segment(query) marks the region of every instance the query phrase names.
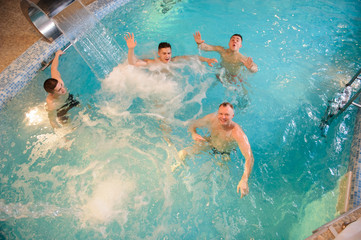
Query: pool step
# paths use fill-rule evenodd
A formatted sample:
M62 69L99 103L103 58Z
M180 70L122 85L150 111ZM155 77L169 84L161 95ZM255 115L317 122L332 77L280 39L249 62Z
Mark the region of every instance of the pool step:
M340 179L339 190L340 191L336 208L338 214L342 214L348 211L349 209L349 203L351 191L352 173L352 171L349 171Z
M331 239L335 239L335 237L341 233L347 226L361 218L361 205L359 205L359 206L353 209L352 209L338 217L328 223L327 223L313 231L311 236L305 239L306 240L310 240Z

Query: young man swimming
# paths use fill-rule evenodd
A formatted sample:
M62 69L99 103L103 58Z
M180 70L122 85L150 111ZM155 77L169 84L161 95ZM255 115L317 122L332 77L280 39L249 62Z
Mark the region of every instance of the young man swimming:
M57 128L61 127L57 120L62 124L67 123L68 119L66 115L69 110L75 106L79 105L79 101L75 100L72 94L69 94L65 86L60 74L58 70L59 60L59 56L65 53L61 50L58 50L55 54L55 56L52 62L51 71L51 78L47 79L44 83L44 88L48 95L46 99L46 110L48 111L48 115L50 123L53 128Z
M250 72L254 73L258 71L258 66L253 62L252 58L242 55L239 51L242 46L243 37L239 34L234 34L230 39L229 44L229 48L225 48L221 46L215 46L207 44L202 40L200 32L195 32L197 33L193 34L195 42L196 42L199 48L205 51L215 51L219 53L222 59L221 64L226 70L226 74L233 78L238 78L241 82L242 79L239 74L243 66L247 68Z
M129 64L137 66L146 66L150 64L162 63L167 64L172 61L177 61L181 59L185 59L187 60L193 57L194 56L180 56L172 57L172 53L171 46L169 43L165 42L161 42L158 47L158 57L154 59L139 59L135 56L134 49L136 47L137 43L134 38L134 34L132 33L127 33L125 37L124 38L127 44L128 48L128 60ZM214 59L206 58L201 56L197 56L199 60L203 62L207 62L209 66L213 67L212 66L213 63L218 62L217 59L213 58Z
M234 114L233 105L227 102L221 103L217 113L209 114L202 118L194 121L189 127L189 130L195 143L194 146L181 150L178 154L181 161L184 161L187 156L210 150L215 154L221 154L222 156L227 155L228 159L231 152L237 144L242 154L245 158L245 169L241 179L238 184L237 189L237 193L241 192L241 198L249 193L248 180L252 170L254 162L253 154L247 137L240 126L236 123L232 121ZM203 137L196 132L197 128L207 128L210 133L210 137Z

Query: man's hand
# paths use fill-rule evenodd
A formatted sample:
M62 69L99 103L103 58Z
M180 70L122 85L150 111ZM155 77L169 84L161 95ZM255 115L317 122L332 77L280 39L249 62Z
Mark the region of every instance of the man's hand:
M237 187L237 193L241 192L239 193L241 193L241 198L242 198L248 194L249 192L248 181L243 179L241 179Z
M193 141L194 140L199 142L199 141L203 142L201 141L206 141L203 137L196 133L192 134Z
M200 44L204 42L205 41L201 39L201 35L199 31L197 32L194 34L193 34L195 42L198 44Z
M210 59L212 58L208 58L206 61L210 67L213 67L212 63L213 64L214 63L218 63L218 60L214 58Z
M58 50L55 54L56 56L60 56L64 54L65 53L61 50Z
M251 69L253 67L254 63L251 57L248 57L246 60L242 61L244 65L247 69Z
M128 32L125 36L124 38L126 42L129 49L134 49L136 47L137 43L134 39L134 33L130 33Z

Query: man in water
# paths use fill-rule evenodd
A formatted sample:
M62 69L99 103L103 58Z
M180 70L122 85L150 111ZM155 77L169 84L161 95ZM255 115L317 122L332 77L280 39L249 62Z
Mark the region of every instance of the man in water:
M215 51L219 53L222 59L221 64L226 70L226 74L233 80L237 77L242 83L242 79L239 75L242 67L245 66L250 72L254 73L258 71L258 66L253 62L252 58L243 55L238 51L242 46L243 37L239 34L235 34L230 38L228 50L221 46L215 46L207 44L202 40L200 32L196 32L193 36L199 48L205 51Z
M48 95L46 99L46 108L48 112L48 115L50 123L53 128L57 128L61 127L57 120L63 124L67 123L68 119L66 113L72 108L78 105L80 103L74 99L73 95L68 93L67 89L65 88L64 83L58 70L59 61L59 57L64 53L62 50L58 50L55 54L55 56L52 62L51 71L51 78L47 79L44 83L44 88Z
M241 192L241 198L249 193L248 181L254 162L252 151L247 137L240 126L236 123L232 121L234 114L233 105L227 102L220 104L220 105L217 113L209 114L202 118L195 121L190 125L189 129L195 142L196 142L194 146L182 150L178 153L180 160L184 161L187 156L191 154L197 154L203 151L210 150L215 154L220 154L222 157L227 156L229 160L230 152L235 148L237 144L240 149L242 154L245 158L245 169L242 177L237 186L237 193ZM207 128L210 132L210 137L203 137L197 133L196 128Z
M146 66L149 64L162 63L166 64L172 61L176 61L181 59L185 59L187 60L191 58L193 56L177 56L172 58L172 53L170 44L166 42L161 42L158 47L158 57L155 59L139 59L135 56L134 49L136 47L137 43L134 38L134 34L132 33L127 33L125 37L124 38L127 44L128 48L128 60L129 64L137 66ZM213 63L218 62L217 59L213 58L214 59L206 58L201 56L197 56L199 60L203 62L207 62L209 66L213 67L212 66Z

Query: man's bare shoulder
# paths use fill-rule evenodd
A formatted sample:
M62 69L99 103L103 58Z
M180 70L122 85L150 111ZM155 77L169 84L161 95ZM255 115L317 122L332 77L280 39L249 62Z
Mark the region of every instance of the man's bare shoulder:
M204 125L210 126L214 124L215 123L216 123L217 118L215 113L210 113L212 114L209 114L197 120L196 121L203 124Z
M235 135L243 135L245 134L243 130L240 125L234 122L233 121L234 126L233 124L232 134Z
M53 99L51 95L48 95L46 98L46 102L47 104L51 104L53 101Z
M212 113L207 115L203 118L206 118L210 121L216 121L217 119L217 113Z
M46 99L46 107L48 111L54 110L55 108L54 100L49 94Z
M155 63L160 61L157 59L141 59L148 64L150 64Z

